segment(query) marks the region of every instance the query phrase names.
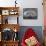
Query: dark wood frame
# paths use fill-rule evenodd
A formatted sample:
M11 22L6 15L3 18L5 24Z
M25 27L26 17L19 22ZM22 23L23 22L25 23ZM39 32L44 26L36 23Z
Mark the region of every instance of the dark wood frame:
M14 31L15 28L17 30L17 32L19 31L20 27L18 22L18 18L19 18L19 7L0 7L1 12L2 10L9 10L10 11L10 10L16 10L18 12L17 14L13 14L13 15L10 14L9 15L2 15L2 13L0 12L0 15L1 15L1 24L0 24L0 32L2 32L4 28L5 29L5 28L9 28L12 29ZM3 24L3 16L17 16L17 24L8 24L8 23ZM5 42L1 40L0 43L1 43L0 46L4 46L4 44L6 44L6 46L12 46L15 45L15 46L18 46L18 41L12 41L12 40L11 41L6 41ZM11 45L12 44L12 45Z

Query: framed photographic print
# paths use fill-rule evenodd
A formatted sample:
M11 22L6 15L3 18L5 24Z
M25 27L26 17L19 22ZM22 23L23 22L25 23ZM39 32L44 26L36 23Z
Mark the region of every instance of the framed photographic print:
M18 22L18 17L16 16L3 16L3 17L2 21L3 19L2 23L5 24L17 24Z
M18 22L17 16L9 16L8 19L8 24L17 24L18 23L17 20Z
M9 13L11 15L16 15L18 12L15 10L10 10Z
M2 15L9 15L9 10L2 10Z
M5 41L12 40L12 30L9 28L5 28L4 30L3 28L2 35L2 40Z
M38 15L38 9L36 8L23 8L23 19L37 19Z

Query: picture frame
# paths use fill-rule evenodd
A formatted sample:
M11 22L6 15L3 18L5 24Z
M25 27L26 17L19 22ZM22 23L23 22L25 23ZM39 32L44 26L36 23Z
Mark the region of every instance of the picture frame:
M11 29L9 28L5 28L4 30L3 28L2 35L1 36L3 41L7 41L12 40L12 34L13 34Z
M14 32L12 29L8 28L4 28L2 32L2 35L1 36L3 41L5 41L14 40L12 41L18 40L18 32Z
M38 17L38 9L36 8L23 8L23 19L37 19Z
M2 15L9 15L9 10L2 10Z
M18 24L18 17L16 16L12 16L8 17L8 24Z
M18 12L15 10L10 10L9 13L11 15L16 15Z
M18 17L16 16L3 16L3 17L2 21L3 19L2 23L5 24L18 24Z

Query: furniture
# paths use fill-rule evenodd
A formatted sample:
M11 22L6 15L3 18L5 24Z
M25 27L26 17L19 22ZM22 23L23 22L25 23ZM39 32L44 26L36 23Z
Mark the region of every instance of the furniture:
M18 46L18 41L5 41L4 43L3 41L3 46Z
M0 7L0 32L2 33L0 35L1 35L1 38L0 39L1 41L0 41L0 46L18 46L18 43L19 43L19 39L16 39L16 36L18 38L17 34L18 35L18 32L20 28L20 26L19 26L19 21L18 21L18 18L19 18L19 7ZM4 37L2 37L3 35ZM6 33L6 34L5 33ZM12 35L13 34L13 35ZM16 35L15 34L16 34ZM5 36L6 35L6 36ZM11 36L10 35L11 35ZM10 37L9 36L10 36ZM10 38L11 37L11 38ZM8 40L7 40L8 39Z
M39 39L38 41L37 38L38 40L37 35L32 28L28 28L25 33L22 39L21 46L27 46L25 45L30 46L42 46L40 42L39 43Z

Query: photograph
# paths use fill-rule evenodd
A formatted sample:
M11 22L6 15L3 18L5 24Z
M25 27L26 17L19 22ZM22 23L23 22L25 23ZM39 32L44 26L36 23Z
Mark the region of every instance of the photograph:
M38 9L36 8L23 8L23 19L37 19L38 17Z

